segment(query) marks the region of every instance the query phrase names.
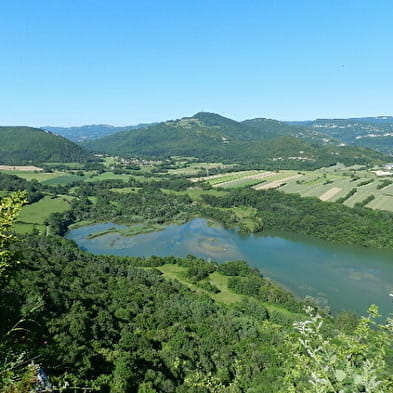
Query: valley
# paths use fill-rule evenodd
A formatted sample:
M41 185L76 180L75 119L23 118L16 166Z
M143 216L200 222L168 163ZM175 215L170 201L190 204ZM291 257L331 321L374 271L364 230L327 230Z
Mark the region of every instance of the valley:
M340 150L318 134L304 132L284 127L280 137L250 128L239 138L239 123L202 113L197 118L181 120L165 126L181 132L194 129L218 137L223 120L229 127L223 149L217 156L186 148L173 156L132 154L123 156L84 150L82 160L43 160L40 154L25 167L23 160L0 170L1 203L5 203L19 191L24 191L26 202L12 227L18 235L12 249L21 261L8 286L2 288L4 307L14 320L31 307L35 324L28 326L30 334L17 345L12 339L3 341L7 351L18 351L23 348L39 356L54 383L75 382L89 391L107 391L117 384L124 393L133 386L155 387L156 391L190 391L196 386L192 378L199 378L218 389L241 389L241 385L253 386L265 393L278 392L287 383L283 371L298 366L294 356L298 351L286 342L294 333L293 326L308 317L304 307L308 307L323 315L327 339L338 336L341 349L347 337L356 334L355 326L370 303L377 303L383 320L390 313L391 301L387 295L391 290L393 235L393 185L387 157L367 150ZM228 373L234 360L248 364L251 355L254 369L239 377L234 369L223 380L216 368L219 363ZM136 357L128 358L130 333L138 332L139 338L132 346ZM374 340L386 333L370 333L369 354L375 354ZM138 373L117 375L117 369L138 366ZM295 142L304 137L300 144L316 154L312 160ZM283 127L276 123L258 119L257 126ZM233 142L238 155L228 156L226 146ZM259 158L250 160L248 146L253 146ZM222 336L211 331L211 326L226 330ZM7 319L0 326L6 332L11 322ZM217 376L213 383L205 378L210 372ZM240 146L246 147L244 158L239 158ZM335 161L341 153L347 165ZM221 348L230 348L232 355L227 357ZM183 328L190 329L193 339L183 333ZM263 361L258 360L261 353L270 353ZM385 369L388 374L392 366L388 361ZM194 374L195 366L204 374ZM208 344L212 339L220 348ZM173 377L180 371L183 377Z
M0 1L0 109L0 393L393 393L393 47L393 1L91 1L40 1Z

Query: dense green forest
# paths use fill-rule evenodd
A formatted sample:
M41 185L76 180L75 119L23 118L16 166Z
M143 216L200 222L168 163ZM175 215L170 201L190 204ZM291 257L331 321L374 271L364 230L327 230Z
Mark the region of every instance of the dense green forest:
M263 136L267 139L271 139L278 136L291 136L307 140L313 142L321 143L325 142L329 139L327 135L318 132L302 126L296 125L290 125L274 120L263 118L256 118L254 119L246 120L241 123L248 126L258 130L261 136Z
M0 172L0 190L5 191L25 191L28 203L32 203L37 201L41 199L44 195L42 191L46 188L35 179L28 181L17 176Z
M241 123L215 114L201 112L192 117L162 123L142 129L121 132L93 141L87 142L84 146L94 151L124 156L124 157L163 158L170 156L191 156L206 161L242 164L252 167L299 169L312 169L332 165L341 162L347 165L360 164L372 164L385 162L389 159L383 155L372 150L345 146L338 147L339 142L326 142L322 136L309 130L296 126L291 126L270 120L245 122Z
M80 162L85 161L88 157L88 153L83 149L74 143L62 137L43 130L30 127L0 127L0 164L11 165L35 164L49 162Z
M227 195L218 197L207 195L202 196L211 207L228 208L240 206L252 207L256 209L256 216L259 220L259 225L256 231L271 230L278 230L308 235L333 242L345 244L355 244L367 247L384 248L393 248L393 229L391 225L393 218L393 212L381 211L364 208L362 204L352 208L336 203L323 202L313 197L304 198L296 194L287 194L274 190L255 191L246 189L229 191Z
M239 261L219 265L190 256L186 258L127 258L91 255L80 250L71 242L56 236L31 236L16 240L9 231L20 205L20 197L3 198L0 211L0 243L5 253L1 253L0 320L2 362L0 366L0 391L10 393L21 393L33 390L38 385L37 374L44 371L50 379L49 391L74 392L79 391L159 393L163 392L221 393L262 392L365 392L386 393L392 390L392 325L376 326L374 320L378 310L371 308L368 316L358 321L345 313L334 319L319 314L314 305L307 300L302 303L261 276L260 272ZM228 290L242 295L239 301L224 304L214 301L209 294L217 290L208 280L213 273L227 277ZM182 282L187 282L196 290L191 290L181 282L164 279L160 269L168 265L177 265L184 269Z

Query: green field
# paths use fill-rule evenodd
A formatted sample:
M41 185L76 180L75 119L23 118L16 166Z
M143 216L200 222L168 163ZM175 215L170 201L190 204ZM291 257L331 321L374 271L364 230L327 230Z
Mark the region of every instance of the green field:
M49 185L62 185L69 184L75 181L79 181L79 180L83 179L83 177L77 176L70 174L63 174L59 176L54 178L43 181L42 180L42 184Z
M228 184L225 184L221 187L226 188L238 188L252 186L263 183L265 181L261 181L261 179L249 179L245 178L247 179L240 179L236 180L232 183Z
M94 175L86 179L86 181L92 181L94 182L106 180L121 180L125 182L129 182L130 178L134 178L141 181L145 181L146 182L159 180L159 177L146 177L142 175L124 174L115 174L112 172L105 172L103 173L98 175Z
M104 173L94 176L93 176L86 181L98 181L115 179L117 180L121 180L125 182L127 182L130 178L131 176L127 174L123 174L119 175L115 174L112 172L104 172Z
M79 162L47 162L42 164L46 165L45 166L53 168L59 167L59 166L68 168L70 170L81 170L84 168L84 164Z
M297 174L297 172L292 170L287 170L277 171L277 173L269 177L257 179L251 179L248 177L256 175L261 174L268 171L260 171L254 170L252 171L236 172L223 174L222 176L209 179L205 179L209 184L215 187L232 188L236 188L244 186L249 186L267 182L275 181L283 179Z
M225 304L231 304L240 302L248 296L237 294L228 288L228 284L229 276L226 276L218 272L214 272L210 274L207 280L214 286L218 288L220 292L215 294L206 291L193 284L185 278L185 273L187 268L178 265L166 264L167 265L160 266L156 269L160 270L165 278L179 281L184 285L196 292L201 292L206 294L216 301ZM270 313L280 314L283 319L287 319L291 323L301 317L301 314L297 314L289 311L282 306L268 303L260 302L268 311Z
M195 175L202 171L207 177L209 173L209 170L217 168L221 169L225 168L229 170L235 166L235 165L224 164L220 163L209 163L205 162L201 163L193 163L186 165L187 161L184 162L185 165L175 169L169 169L168 172L169 174L184 175ZM178 164L181 165L181 162Z
M167 264L157 268L162 272L164 277L171 279L177 280L196 292L202 292L207 294L215 300L225 304L229 304L237 302L245 298L245 296L237 294L227 288L227 285L229 277L221 274L217 272L210 274L208 280L211 284L217 287L220 291L219 293L215 294L210 293L194 285L184 278L184 274L187 269L183 266Z
M29 181L34 179L43 184L48 185L57 185L68 184L81 179L82 177L71 174L63 172L39 172L17 171L2 171L8 174L15 175L19 177Z
M34 227L41 230L45 228L44 224L49 215L56 212L63 212L69 208L69 204L66 200L70 197L54 197L46 196L38 202L28 205L24 206L21 212L15 225L15 230L19 233L24 233L31 232Z
M247 176L253 175L258 173L258 171L254 170L256 171L236 172L224 174L222 176L214 178L207 180L212 186L217 185L221 183L240 179Z
M30 180L35 179L40 182L51 180L64 175L64 172L54 172L48 173L42 172L20 171L1 171L3 172L11 175L15 175L26 180Z
M104 164L104 166L109 168L115 164L116 162L116 160L114 159L115 158L110 156L108 157L103 158Z

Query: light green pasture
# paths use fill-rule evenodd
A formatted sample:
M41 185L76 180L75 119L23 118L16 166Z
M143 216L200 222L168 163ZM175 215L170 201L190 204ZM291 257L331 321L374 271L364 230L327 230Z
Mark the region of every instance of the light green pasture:
M217 301L222 303L229 304L237 302L242 300L245 296L237 294L228 289L227 285L229 277L223 275L217 272L210 274L208 280L213 285L220 289L220 293L216 294L213 294L198 287L189 282L184 276L184 274L187 269L184 267L176 265L166 264L168 265L159 266L158 269L162 272L164 277L169 279L173 279L177 280L191 289L197 292L205 293L212 298Z
M17 220L19 222L31 224L44 224L44 221L48 218L50 214L57 212L63 212L69 208L69 204L65 197L57 197L53 198L48 196L46 196L37 202L29 205L24 206Z
M93 176L89 179L86 181L91 181L95 182L99 181L115 179L117 180L121 180L125 182L126 182L130 179L131 175L127 174L122 174L118 175L113 173L114 172L104 172L104 173L97 175Z
M168 173L172 174L193 175L197 174L201 171L205 171L207 176L210 169L218 168L222 169L225 168L229 169L234 167L236 165L232 164L212 163L202 162L204 163L192 163L182 168L170 169L169 168ZM179 164L181 164L180 161Z
M50 180L55 179L61 176L63 176L66 174L63 172L54 172L50 173L42 172L20 171L4 171L4 172L9 174L18 176L19 177L29 181L35 179L40 182L44 182Z

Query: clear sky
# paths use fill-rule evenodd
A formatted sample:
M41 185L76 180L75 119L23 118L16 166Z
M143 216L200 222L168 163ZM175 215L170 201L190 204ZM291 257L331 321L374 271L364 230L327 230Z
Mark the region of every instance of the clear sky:
M385 0L114 0L0 0L0 125L77 125L99 123L126 125L190 116L201 110L214 112L239 120L256 117L265 117L283 120L301 120L322 117L344 117L393 115L393 0Z

